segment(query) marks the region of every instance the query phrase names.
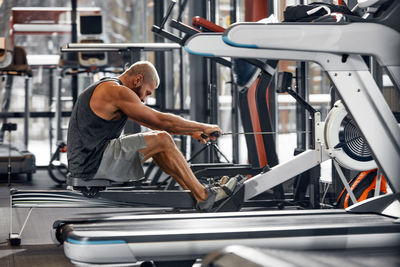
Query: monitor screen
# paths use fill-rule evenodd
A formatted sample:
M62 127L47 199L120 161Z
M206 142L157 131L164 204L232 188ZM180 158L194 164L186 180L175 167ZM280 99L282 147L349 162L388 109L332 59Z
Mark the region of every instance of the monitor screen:
M101 34L102 32L102 16L100 15L94 15L90 16L80 16L80 33L83 34Z

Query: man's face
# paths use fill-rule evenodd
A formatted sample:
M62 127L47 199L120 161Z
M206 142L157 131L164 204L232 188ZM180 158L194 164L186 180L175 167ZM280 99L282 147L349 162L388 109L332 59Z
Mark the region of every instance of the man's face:
M143 85L139 87L138 91L137 89L137 94L142 102L144 103L146 99L149 95L153 94L156 88L156 86L155 82L151 82L149 83L143 83Z

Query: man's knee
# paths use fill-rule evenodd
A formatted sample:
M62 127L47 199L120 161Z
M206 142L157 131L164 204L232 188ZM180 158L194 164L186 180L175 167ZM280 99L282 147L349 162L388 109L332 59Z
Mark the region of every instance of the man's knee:
M146 148L145 148L139 151L144 154L146 159L158 153L171 151L172 149L176 148L175 144L172 138L167 132L163 131L152 131L143 134L145 139L146 144Z
M164 131L159 131L158 133L157 131L157 136L159 143L162 147L166 149L170 149L175 147L175 144L170 134Z

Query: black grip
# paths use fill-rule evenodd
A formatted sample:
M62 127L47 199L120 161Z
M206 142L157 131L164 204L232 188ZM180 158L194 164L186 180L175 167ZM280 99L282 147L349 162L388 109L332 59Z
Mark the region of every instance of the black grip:
M211 136L216 137L218 138L220 135L221 134L217 131L213 132L209 135ZM203 133L202 132L201 136L203 139L207 139L209 137Z
M209 135L216 137L219 137L220 135L221 134L217 131L213 132Z

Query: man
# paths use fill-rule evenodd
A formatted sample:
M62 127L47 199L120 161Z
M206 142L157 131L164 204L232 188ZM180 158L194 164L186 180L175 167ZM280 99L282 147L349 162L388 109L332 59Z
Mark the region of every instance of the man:
M226 191L233 191L237 183L236 178L231 178L224 187L205 187L197 180L183 156L171 138L170 134L188 135L204 143L211 139L216 140L210 133L217 132L222 133L220 128L216 125L206 124L184 119L176 115L159 112L145 105L144 101L158 86L160 81L156 70L150 62L140 61L134 64L117 78L110 78L101 80L91 85L81 93L74 107L70 120L68 131L68 165L72 176L84 179L106 178L111 180L125 182L139 179L144 176L142 164L145 160L152 157L162 170L172 177L186 190L190 190L197 202L196 208L203 211L211 210L215 203L227 197ZM153 130L149 132L120 136L124 126L128 118Z

